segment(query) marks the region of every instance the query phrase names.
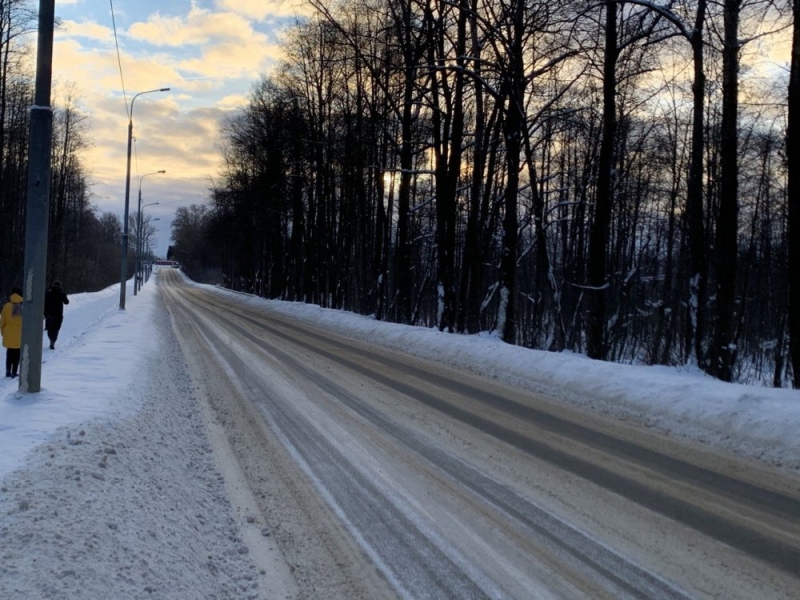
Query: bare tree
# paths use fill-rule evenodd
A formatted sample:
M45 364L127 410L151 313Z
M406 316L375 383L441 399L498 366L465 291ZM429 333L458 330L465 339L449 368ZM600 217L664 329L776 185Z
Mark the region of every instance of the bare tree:
M736 354L735 331L736 290L738 253L739 180L738 157L739 54L740 50L739 27L742 0L725 0L723 5L722 74L722 118L720 130L720 193L715 246L717 280L715 310L716 318L713 339L709 352L709 369L712 374L725 381L731 381Z
M791 62L788 95L787 158L788 166L788 227L789 259L788 263L789 285L789 303L788 307L789 317L790 355L793 374L793 388L800 388L800 175L794 167L800 163L800 0L793 0L792 6L793 16L793 30Z

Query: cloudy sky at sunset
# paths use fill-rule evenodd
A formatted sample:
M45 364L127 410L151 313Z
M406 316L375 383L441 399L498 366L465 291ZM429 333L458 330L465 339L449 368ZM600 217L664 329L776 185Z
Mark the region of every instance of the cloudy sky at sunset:
M86 134L92 146L85 155L86 165L94 182L94 203L103 211L123 213L128 121L126 106L138 92L167 87L171 92L140 95L134 103L133 118L135 142L131 176L131 211L135 210L141 175L165 169L165 175L154 175L141 180L143 203L159 202L158 206L146 207L145 213L159 218L157 254L165 254L169 239L171 218L178 206L205 202L210 178L218 173L220 161L220 125L226 114L242 106L258 75L269 71L281 54L281 31L301 16L306 3L300 0L112 0L118 36L125 96L118 66L110 0L56 0L56 16L61 23L55 34L53 78L53 104L59 105L70 91L88 117Z
M61 21L55 35L53 104L62 106L66 95L71 93L88 116L85 134L92 145L83 156L93 181L94 203L102 210L123 214L128 121L126 106L138 92L167 87L172 91L138 96L133 113L135 143L131 181L131 211L135 210L140 180L144 204L159 201L160 205L147 207L146 213L159 218L157 254L164 255L169 243L171 221L177 206L206 202L211 178L220 172L220 127L225 117L242 106L260 74L269 72L281 55L281 37L286 28L309 12L307 0L113 0L125 94L116 52L110 0L56 0L56 17ZM743 98L759 94L778 75L785 77L789 31L747 44L742 57L748 68L748 77L742 84ZM745 26L748 35L775 28L774 22ZM167 174L140 177L164 169Z

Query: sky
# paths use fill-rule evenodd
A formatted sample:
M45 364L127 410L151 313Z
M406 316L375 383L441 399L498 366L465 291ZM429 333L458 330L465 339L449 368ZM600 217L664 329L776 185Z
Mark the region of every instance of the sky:
M144 206L144 214L160 219L152 224L158 229L155 253L164 257L171 232L170 225L177 207L204 203L211 179L217 175L221 165L220 126L226 116L244 105L248 94L261 74L269 72L281 55L281 33L308 9L302 0L172 0L164 3L151 0L56 0L56 18L61 22L54 35L53 82L53 105L63 104L65 98L72 97L88 115L86 136L92 143L83 156L93 182L94 204L102 211L124 213L128 117L126 107L137 93L168 87L170 92L140 95L134 102L133 119L134 148L131 171L130 210L135 212L140 186ZM118 62L111 10L112 3L120 53ZM147 175L164 169L166 174Z
M162 335L169 322L158 309L157 272L135 297L129 283L127 310L118 310L119 283L99 292L71 295L55 350L44 349L41 393L19 394L16 379L0 378L0 597L39 597L45 588L61 598L137 597L170 589L171 597L237 600L261 597L292 597L291 578L276 543L258 520L256 509L243 504L219 474L190 376L162 357L179 351L173 336ZM371 318L311 305L268 300L190 282L214 293L302 320L327 330L455 366L503 382L550 395L556 401L642 425L670 435L701 442L796 472L800 469L800 391L723 383L688 369L617 365L569 353L548 353L508 345L489 335L453 335L429 329L375 321Z

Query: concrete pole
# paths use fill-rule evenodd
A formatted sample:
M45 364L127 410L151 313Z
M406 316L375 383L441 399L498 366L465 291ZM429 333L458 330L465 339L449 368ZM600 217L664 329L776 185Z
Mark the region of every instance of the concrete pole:
M23 393L40 392L43 328L44 296L46 285L47 252L51 159L52 133L52 108L50 107L55 0L40 0L39 7L37 62L34 105L31 109L27 201L25 255L24 260L23 321L19 391Z

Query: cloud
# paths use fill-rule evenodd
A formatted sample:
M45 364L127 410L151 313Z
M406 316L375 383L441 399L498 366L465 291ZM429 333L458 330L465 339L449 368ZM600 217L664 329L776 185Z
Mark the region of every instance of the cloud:
M131 198L136 198L139 178L143 174L165 169L167 173L162 177L147 180L147 188L144 193L148 202L159 201L167 194L174 202L201 203L205 201L209 177L217 174L221 165L219 124L226 114L226 110L212 107L187 110L178 100L166 97L156 102L137 104L133 130L134 136L131 177ZM120 210L120 199L124 198L125 173L127 160L127 124L124 116L120 119L114 117L115 102L108 100L97 110L103 110L103 130L108 134L95 139L95 145L86 151L84 158L97 182L98 204L102 210Z
M246 107L250 99L248 94L231 94L220 99L217 104L218 107L228 110L238 110Z
M241 44L236 42L226 42L207 47L201 56L181 61L179 65L182 70L208 77L225 78L240 78L247 77L253 79L268 68L269 64L279 59L283 54L280 46L272 44L249 44L245 50Z
M185 17L175 16L165 17L158 13L150 16L146 22L134 23L127 32L133 40L144 41L157 46L183 47L188 46L200 46L211 43L231 42L251 38L257 35L249 20L240 15L230 12L213 12L193 5Z
M105 49L84 47L77 39L65 39L57 33L54 42L53 65L54 79L77 82L82 94L88 94L92 96L105 95L109 89L118 89L120 84L119 72L115 55Z
M76 40L56 38L53 59L53 72L58 79L76 82L82 93L87 95L91 99L99 95L107 95L112 91L119 93L121 86L119 69L116 54L112 49L97 47L86 47ZM123 56L122 61L126 88L134 93L167 85L181 79L180 73L167 61L157 55L149 55L143 58L134 58Z
M218 0L216 5L222 9L239 14L245 17L259 21L264 21L270 18L302 17L310 15L313 10L309 2L300 0Z
M195 80L196 76L221 79L246 77L255 78L282 56L282 49L267 33L256 30L245 16L231 12L215 12L193 5L185 16L164 16L158 13L150 16L146 21L133 24L128 30L129 44L142 41L168 50L171 63L175 69L182 71L191 80Z
M71 38L86 38L101 42L113 42L113 32L110 28L100 25L96 22L86 21L78 22L70 20L63 20L58 29L58 35Z
M184 81L167 55L149 55L137 58L123 55L128 104L135 93L164 86L173 88L172 92L141 96L136 101L134 109L134 136L136 140L132 176L138 173L166 169L183 178L197 181L192 191L196 195L205 188L208 175L218 172L221 159L218 149L219 121L232 106L216 107L222 82L211 80ZM119 73L115 52L104 49L82 47L75 39L56 40L54 56L54 71L59 81L76 81L81 102L89 111L88 134L93 144L83 152L83 160L90 172L91 179L97 183L98 203L102 210L109 210L123 196L127 148L127 123L126 100L121 94Z

